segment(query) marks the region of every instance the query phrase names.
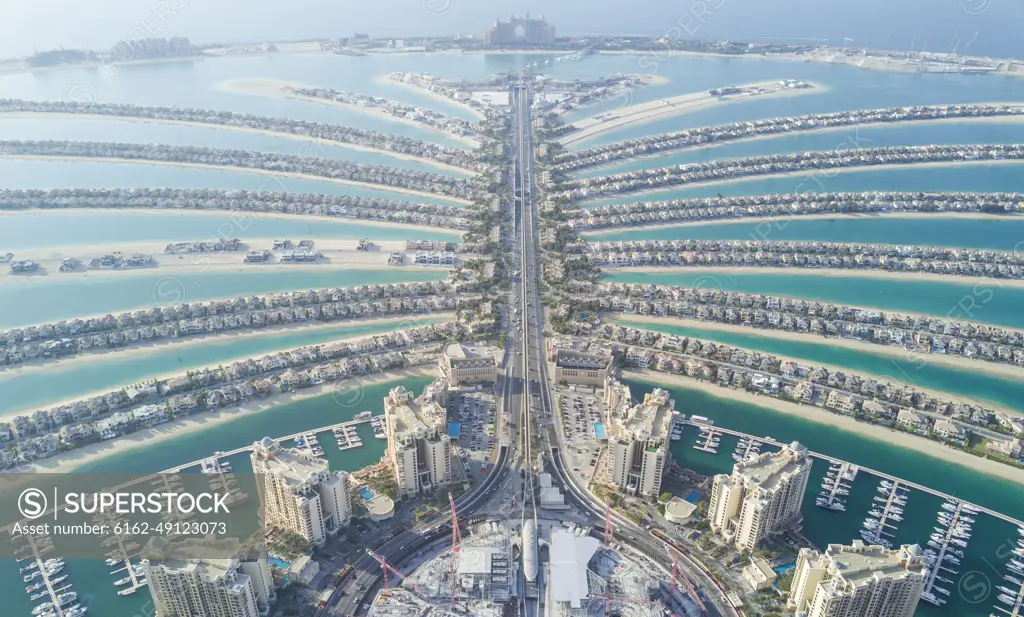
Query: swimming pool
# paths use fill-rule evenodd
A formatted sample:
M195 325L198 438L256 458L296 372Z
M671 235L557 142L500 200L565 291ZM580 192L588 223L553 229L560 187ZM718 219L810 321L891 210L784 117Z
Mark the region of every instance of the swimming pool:
M368 489L364 487L359 488L361 496L366 500L371 500L375 495Z

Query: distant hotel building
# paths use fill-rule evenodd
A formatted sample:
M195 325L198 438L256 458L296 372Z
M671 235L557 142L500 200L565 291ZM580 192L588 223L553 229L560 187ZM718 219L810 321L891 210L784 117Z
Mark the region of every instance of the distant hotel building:
M297 449L283 449L278 442L267 437L255 444L251 458L253 470L259 484L266 527L297 533L315 545L320 546L350 520L352 510L348 474L343 471L330 471L327 461Z
M805 548L800 551L795 569L787 607L802 617L911 617L916 609L925 583L926 569L923 552L918 545L906 545L894 550L887 550L880 546L869 546L856 539L852 546L830 545L823 554Z
M256 617L267 614L274 590L267 560L240 561L236 559L196 559L192 560L162 560L143 563L143 568L153 600L157 617L194 617L198 615L217 617Z
M440 362L442 371L452 387L460 387L468 385L487 384L493 386L497 381L498 364L494 356L477 348L456 343L446 346Z
M543 15L538 19L531 19L528 12L525 18L518 18L511 14L509 22L503 22L496 18L493 26L485 30L484 39L486 45L499 45L516 43L535 44L552 44L556 41L555 26L547 23Z
M810 474L811 461L804 446L794 442L776 453L764 453L752 460L735 463L732 475L720 474L715 476L708 513L712 530L740 549L754 550L763 538L782 531L799 519L804 493Z
M385 400L385 414L388 443L386 456L394 471L400 495L405 496L428 492L451 482L451 448L445 410L436 402L423 397L415 398L412 392L400 386L390 391Z
M613 482L622 492L649 497L659 496L663 472L669 456L669 437L674 421L674 404L667 391L659 388L646 395L643 402L629 409L617 433L610 443L610 452L613 457Z

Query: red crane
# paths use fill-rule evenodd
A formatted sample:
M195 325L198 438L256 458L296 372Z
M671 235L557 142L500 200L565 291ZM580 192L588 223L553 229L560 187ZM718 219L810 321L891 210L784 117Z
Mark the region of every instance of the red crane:
M701 612L706 616L707 610L689 579L678 565L678 561L674 552L668 543L664 544L665 551L672 563L672 569L671 590L674 594L677 577L680 577L690 596Z
M451 493L448 494L451 510L452 542L452 554L450 562L451 611L456 610L455 589L456 563L456 558L461 549L462 537L457 518L457 513L455 503Z
M373 552L372 550L366 548L366 553L380 564L381 566L383 577L383 588L388 588L388 573L389 571L396 575L404 582L408 582L409 584L418 594L423 595L421 591L413 581L407 579L403 574L393 567L387 562L386 558Z

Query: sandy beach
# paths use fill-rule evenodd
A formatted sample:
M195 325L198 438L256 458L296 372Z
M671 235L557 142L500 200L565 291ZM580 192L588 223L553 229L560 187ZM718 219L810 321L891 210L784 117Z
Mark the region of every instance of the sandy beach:
M330 384L312 387L300 391L276 394L263 399L253 399L240 406L225 408L212 413L199 414L173 421L129 435L62 453L27 466L13 468L2 473L67 473L85 464L94 462L112 455L133 451L165 439L183 436L208 429L228 421L265 411L277 406L330 394L341 388L346 388L345 396L350 398L351 394L347 389L371 383L376 384L421 377L434 376L435 372L431 365L361 377L346 379Z
M782 413L792 415L820 424L824 424L903 448L919 452L993 476L1024 485L1024 471L999 462L978 457L921 437L862 422L821 409L797 404L730 388L723 388L713 384L686 377L657 372L628 370L623 372L623 377L670 387L700 391L718 398L747 403Z
M157 124L186 126L217 130L222 130L264 135L302 142L296 149L295 156L318 156L317 150L325 143L341 148L357 151L374 153L397 159L423 164L445 172L457 174L461 177L473 176L474 171L444 163L435 159L420 157L388 150L340 141L318 136L305 136L282 131L276 131L240 126L168 119L132 117L98 114L44 113L27 112L5 113L0 112L0 118L79 119L147 124Z
M0 159L25 160L38 160L64 162L92 162L166 166L248 173L276 178L292 178L331 183L395 193L398 193L441 200L455 204L470 205L471 201L461 198L431 193L405 188L301 173L272 171L246 167L224 165L143 159L125 159L109 157L21 155L0 154Z
M236 210L168 208L46 208L44 209L0 209L0 217L7 215L22 215L51 216L66 212L113 214L123 213L153 216L187 216L200 215L222 219L237 227L238 233L244 233L254 219L273 219L329 222L418 231L428 230L432 232L461 236L462 230L417 224L385 221L338 216L298 214ZM220 227L216 227L206 239L211 241L223 237L220 233ZM345 237L333 237L334 241ZM236 233L233 226L231 233ZM233 236L228 234L227 240Z
M653 160L684 152L713 149L728 145L782 138L789 135L819 134L841 132L847 130L857 131L861 127L882 130L889 128L897 128L913 125L998 123L1017 123L1024 122L1024 115L1013 116L942 118L923 120L912 120L881 122L864 122L852 125L823 127L784 133L759 135L695 145L625 158L570 171L569 175L576 175L580 173L587 173L613 167L634 160ZM1020 108L1019 102L992 102L990 103L976 103L980 105L1007 105ZM838 150L845 147L848 143L844 140L837 145Z
M445 132L423 123L389 114L376 107L364 107L337 101L300 95L292 90L301 89L312 89L317 87L274 79L256 78L238 78L219 83L217 88L227 92L275 98L287 98L331 106L374 117L386 121L427 130L454 140L473 148L479 147L479 142L474 139ZM404 85L387 80L383 83L393 85ZM449 102L449 100L436 94L435 96ZM420 89L415 90L422 93Z
M601 236L617 234L633 230L644 231L716 225L757 225L763 223L769 223L781 226L791 221L814 220L836 220L877 218L888 219L953 219L996 220L1019 219L1022 215L1012 214L1001 215L977 212L962 213L948 212L881 212L867 213L834 213L822 214L755 217L692 221L673 222L649 225L630 225L581 231L587 238L600 240ZM768 229L764 234L751 232L752 239L760 240L763 234L767 240L772 230Z
M772 353L771 355L783 362L790 361L803 366L811 365L823 368L832 373L840 372L847 373L854 372L865 377L873 378L880 383L892 382L910 386L927 395L945 400L968 402L998 411L1002 411L1010 415L1020 417L1024 415L1021 411L1008 408L993 402L978 398L974 398L923 387L913 383L911 379L896 379L887 376L865 372L858 370L854 371L849 368L780 354ZM910 374L905 368L905 374ZM913 367L908 367L911 371Z
M744 88L761 87L770 91L755 95L747 93L737 95L711 96L707 91L685 94L628 106L620 110L608 111L600 115L573 122L580 130L556 139L560 143L567 146L587 140L599 134L637 124L696 111L740 101L797 96L809 94L819 94L828 90L822 85L808 82L809 88L790 88L780 87L776 81L767 81L738 86Z
M844 278L868 278L901 281L925 281L949 284L972 285L976 287L1003 288L1024 288L1024 279L981 277L927 273L890 271L878 269L849 269L782 267L736 267L707 265L709 266L650 266L619 268L614 267L602 268L603 272L620 274L632 272L647 273L698 273L706 271L723 272L727 276L732 274L782 275L822 276Z
M901 362L902 368L912 375L917 366L927 364L943 365L952 368L1014 379L1024 379L1024 368L1012 364L991 362L944 354L933 354L918 352L895 346L882 345L841 337L826 337L813 334L706 321L697 319L624 314L610 315L616 323L628 322L668 326L691 327L719 332L751 335L766 338L804 343L813 343L831 347L838 347L890 357Z
M998 159L996 160L975 160L916 162L893 164L854 166L823 169L810 169L780 173L759 174L711 180L710 181L698 180L667 186L648 189L596 196L577 202L578 207L586 209L588 203L600 201L614 201L622 197L639 198L635 201L649 201L639 197L679 190L684 190L693 186L713 186L727 184L741 185L746 182L784 178L796 179L792 192L796 193L824 191L827 186L827 180L840 174L863 173L870 173L911 168L928 168L962 166L1024 164L1023 159Z
M0 366L0 385L4 380L43 370L52 371L72 370L85 361L92 364L140 358L156 353L168 354L206 345L214 346L229 345L240 338L251 339L292 332L313 333L343 326L356 327L395 324L398 330L428 323L440 323L454 319L454 313L446 312L401 315L391 317L346 319L329 322L295 322L282 325L253 329L237 330L178 338L168 338L143 342L127 347L87 350L72 356L52 360L37 359L10 366ZM53 405L60 405L103 394L107 391L95 391L89 394L58 402ZM353 337L343 337L330 342L353 341L360 340L372 335L367 334ZM11 412L0 412L0 420L24 413L26 410ZM149 379L165 379L176 376L179 372L146 377ZM224 361L228 363L242 360L247 356L240 356ZM290 348L268 352L262 355L290 350Z
M119 277L168 272L188 277L196 274L234 272L241 273L266 272L280 268L304 271L315 269L322 270L378 269L411 268L444 272L451 270L449 266L414 264L412 256L406 255L401 265L388 265L391 252L405 252L405 241L375 241L369 251L356 250L358 239L320 238L314 240L314 249L324 254L317 263L281 263L282 251L272 251L271 240L255 241L241 246L238 251L198 253L164 253L167 242L118 243L25 250L16 252L17 260L33 260L39 264L39 269L32 273L15 273L0 270L0 284L41 280L54 275L62 279L92 277ZM155 263L143 267L119 269L88 268L90 260L119 251L126 256L137 254L151 255ZM245 255L248 250L271 250L271 256L267 262L244 263ZM60 272L63 259L71 257L78 258L82 262L74 271Z
M373 81L379 85L400 87L445 104L457 107L469 114L475 119L479 121L485 120L486 116L477 109L462 102L457 100L451 99L440 94L410 83L403 82L389 79L389 74L374 76Z

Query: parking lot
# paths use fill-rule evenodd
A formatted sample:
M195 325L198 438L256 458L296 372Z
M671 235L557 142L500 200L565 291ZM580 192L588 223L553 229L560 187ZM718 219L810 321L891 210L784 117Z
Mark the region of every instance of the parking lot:
M595 434L595 425L604 423L605 413L604 404L600 391L594 392L557 388L556 393L572 473L585 480L590 481L597 466L599 457L604 444Z
M496 406L494 393L482 391L456 394L451 400L449 408L449 422L460 424L460 434L458 444L462 463L471 477L479 477L482 469L491 458L497 443L496 428Z

